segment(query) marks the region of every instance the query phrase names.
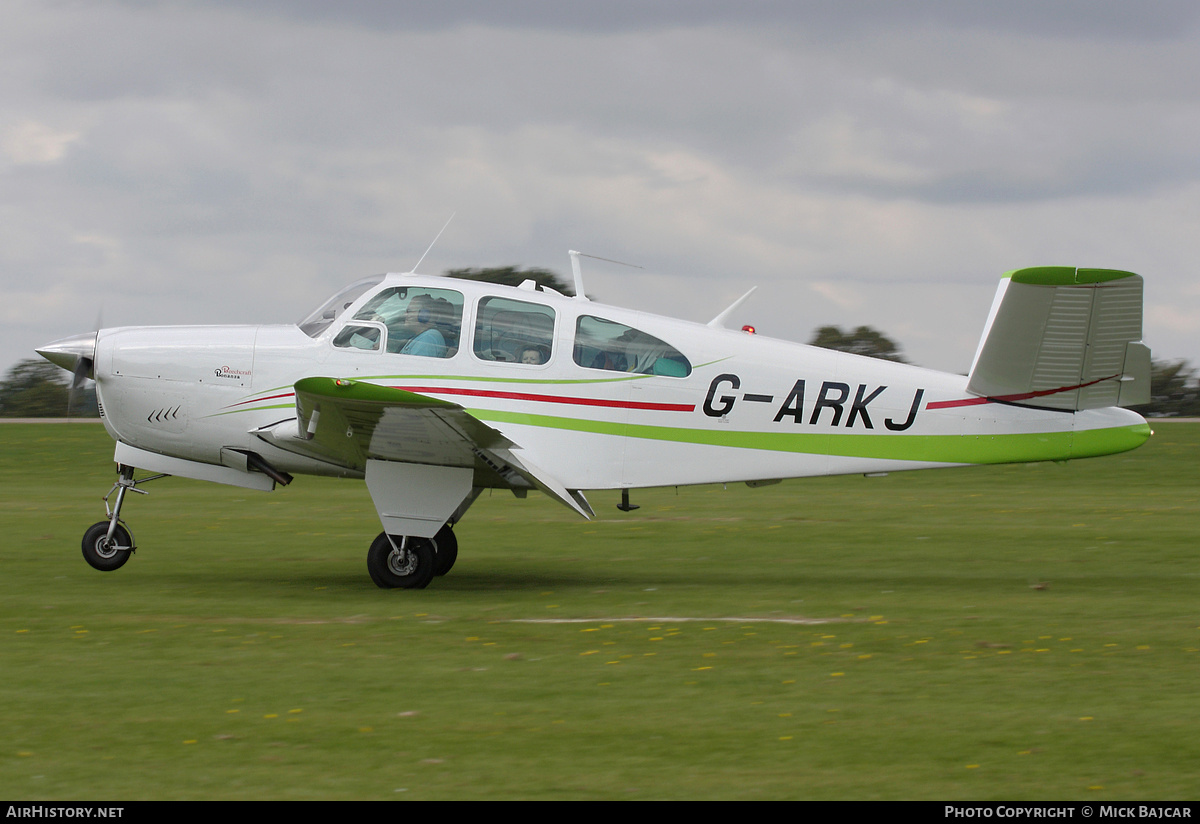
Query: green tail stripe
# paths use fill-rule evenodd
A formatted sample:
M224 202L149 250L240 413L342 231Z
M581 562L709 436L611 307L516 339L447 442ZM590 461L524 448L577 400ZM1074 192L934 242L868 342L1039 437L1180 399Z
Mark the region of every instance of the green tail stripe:
M1004 273L1003 278L1010 278L1015 282L1038 285L1057 286L1073 286L1085 284L1100 283L1135 276L1135 273L1119 270L1068 267L1058 266L1048 266L1046 267L1032 267L1014 270Z

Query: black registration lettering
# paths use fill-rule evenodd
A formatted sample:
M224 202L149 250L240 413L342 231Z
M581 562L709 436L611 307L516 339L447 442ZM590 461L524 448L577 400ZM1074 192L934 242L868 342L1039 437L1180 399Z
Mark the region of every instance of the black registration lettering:
M736 396L722 395L718 400L718 404L714 405L714 400L719 386L723 383L728 383L733 390L740 388L740 378L732 374L721 374L714 378L711 383L703 405L703 411L707 416L720 418L731 411L736 401Z
M823 383L809 421L809 425L816 424L823 408L830 408L833 412L832 426L838 426L843 412L843 405L849 396L850 386L844 383L827 381ZM829 394L833 389L840 393L840 397L832 398Z
M903 431L909 428L913 423L923 397L924 389L917 389L915 395L914 399L906 420L901 424L897 424L891 418L885 419L885 425L889 430L896 431Z
M846 426L848 428L853 425L857 417L861 415L864 426L868 429L873 429L872 423L867 413L867 405L888 387L880 386L868 396L864 398L864 393L866 389L866 385L860 385L857 390L856 396L851 407Z
M802 423L805 384L805 380L797 380L787 397L774 418L774 422L779 422L785 417L791 417L796 424Z

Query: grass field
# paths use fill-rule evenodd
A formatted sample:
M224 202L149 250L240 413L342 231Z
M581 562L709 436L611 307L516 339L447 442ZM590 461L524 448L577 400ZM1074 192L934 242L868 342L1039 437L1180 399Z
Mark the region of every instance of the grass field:
M0 544L0 797L36 799L651 798L1196 799L1200 791L1200 424L1155 422L1156 437L1136 452L1085 461L797 481L755 490L738 485L635 492L636 513L620 514L615 493L590 495L600 519L587 524L540 495L483 497L460 526L457 568L424 591L379 591L365 573L366 548L380 528L363 483L305 478L270 495L176 479L153 482L124 511L141 549L115 573L94 572L80 557L80 535L104 514L100 499L115 477L109 438L97 424L0 425Z

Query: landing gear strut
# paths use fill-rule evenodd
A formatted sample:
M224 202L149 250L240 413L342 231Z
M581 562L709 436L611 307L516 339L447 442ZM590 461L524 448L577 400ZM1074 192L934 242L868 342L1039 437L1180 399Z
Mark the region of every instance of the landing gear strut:
M84 534L82 542L82 554L87 563L97 570L112 571L124 565L136 549L132 535L119 517L127 492L132 491L141 494L148 494L143 490L137 489L136 485L167 476L160 474L136 480L132 479L136 468L120 464L118 479L105 498L106 520L98 522L90 527ZM118 493L114 503L110 508L109 499L114 491Z

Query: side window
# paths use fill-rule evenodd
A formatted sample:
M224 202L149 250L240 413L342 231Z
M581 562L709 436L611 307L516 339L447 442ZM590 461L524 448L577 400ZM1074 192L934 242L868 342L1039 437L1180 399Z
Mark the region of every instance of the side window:
M366 348L379 348L378 342L372 347L363 347L351 331L356 330L359 337L370 337L362 334L362 328L382 327L386 332L386 352L416 356L442 358L452 357L458 350L461 333L462 312L464 300L461 293L451 290L420 287L399 286L383 289L368 302L334 340L334 346Z
M350 322L344 326L334 339L333 346L341 348L352 348L370 351L379 351L382 342L386 337L386 333L381 324L373 323L360 323Z
M487 297L480 300L473 344L475 355L482 360L518 363L536 365L548 362L552 353L555 314L553 309L543 305L496 297Z
M585 367L612 371L680 377L687 377L692 370L689 360L672 346L655 337L623 324L592 316L582 315L577 320L573 357L576 364Z

